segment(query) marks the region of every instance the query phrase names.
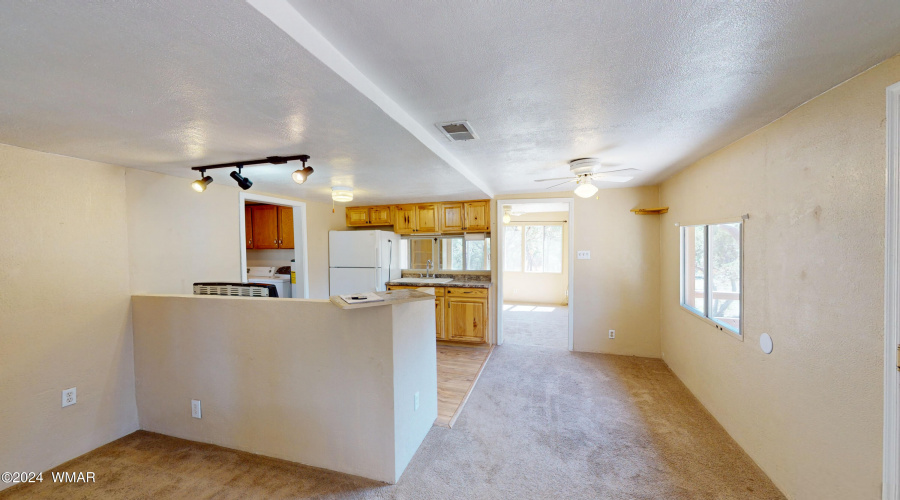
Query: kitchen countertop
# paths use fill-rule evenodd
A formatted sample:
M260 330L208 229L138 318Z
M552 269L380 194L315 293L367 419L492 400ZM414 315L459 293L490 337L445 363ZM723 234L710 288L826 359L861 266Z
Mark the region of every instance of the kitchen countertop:
M492 282L488 281L468 280L454 280L447 283L408 283L393 281L387 282L386 285L391 286L431 287L448 287L471 288L489 288L492 286Z
M383 301L369 302L362 302L353 304L349 304L342 299L339 295L331 296L329 299L334 305L342 309L354 309L371 307L386 306L410 302L425 300L433 301L435 296L421 291L410 289L379 292L373 292L384 300Z

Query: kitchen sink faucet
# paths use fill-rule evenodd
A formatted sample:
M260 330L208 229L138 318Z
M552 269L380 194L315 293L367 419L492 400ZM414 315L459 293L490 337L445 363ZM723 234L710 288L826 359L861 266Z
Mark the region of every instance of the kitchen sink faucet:
M426 269L425 278L429 278L434 276L429 276L429 272L433 269L433 265L432 260L431 261L430 259L426 261Z

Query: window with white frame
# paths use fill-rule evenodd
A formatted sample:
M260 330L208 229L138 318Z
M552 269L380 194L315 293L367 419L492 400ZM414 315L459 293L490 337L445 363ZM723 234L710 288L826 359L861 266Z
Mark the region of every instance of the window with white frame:
M540 273L562 273L563 226L559 224L506 224L504 228L504 271L513 272Z
M742 222L681 226L681 305L687 310L712 321L737 335L741 335L742 297Z
M431 260L432 270L445 271L490 270L490 238L480 233L479 235L466 237L462 235L457 236L419 237L403 237L401 241L401 269L421 271L426 269L427 261Z

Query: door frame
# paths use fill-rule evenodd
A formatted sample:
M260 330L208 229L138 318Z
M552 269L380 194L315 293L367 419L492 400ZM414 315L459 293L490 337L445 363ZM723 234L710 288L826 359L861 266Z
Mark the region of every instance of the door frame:
M569 351L574 351L574 317L576 300L575 291L575 275L574 271L575 253L575 242L574 238L575 228L574 198L512 198L496 199L495 211L497 224L496 239L497 268L496 331L495 343L500 346L503 341L503 257L504 235L502 217L504 204L531 203L566 203L568 207L567 227L568 237L568 318L567 347Z
M241 263L241 281L247 282L246 226L245 221L245 202L249 201L293 207L295 213L293 218L295 241L294 251L295 261L295 276L299 296L292 296L292 298L309 298L308 250L307 239L307 215L305 202L285 198L241 192L239 198L240 207L239 214L239 220Z
M885 328L884 401L883 500L900 500L900 372L897 367L897 355L900 344L900 82L886 88L886 158L885 267Z

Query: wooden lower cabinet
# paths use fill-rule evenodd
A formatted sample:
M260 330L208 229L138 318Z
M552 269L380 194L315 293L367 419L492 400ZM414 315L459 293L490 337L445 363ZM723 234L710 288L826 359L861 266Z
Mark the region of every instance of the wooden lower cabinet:
M444 297L435 297L435 308L436 330L436 339L441 340L446 340L444 325Z
M491 317L488 289L480 288L438 287L434 287L435 291L435 302L436 340L464 343L487 343ZM393 286L387 286L388 290L415 288L421 288L417 286Z
M445 311L445 333L448 340L452 341L472 343L482 343L486 342L488 311L486 298L445 297L446 306Z

